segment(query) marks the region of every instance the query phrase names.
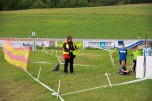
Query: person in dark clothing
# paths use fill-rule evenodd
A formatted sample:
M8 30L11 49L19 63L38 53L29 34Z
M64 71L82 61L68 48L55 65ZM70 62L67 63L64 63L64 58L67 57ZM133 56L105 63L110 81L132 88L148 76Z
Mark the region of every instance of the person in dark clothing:
M68 36L67 39L63 44L63 57L65 61L64 64L64 73L68 73L68 63L70 63L70 73L73 73L74 72L73 67L74 59L76 56L72 53L75 51L77 51L77 47L76 46L73 42L72 40L72 36Z
M126 65L124 60L121 61L121 66L119 67L119 71L117 72L121 75L129 75L131 73L127 70Z

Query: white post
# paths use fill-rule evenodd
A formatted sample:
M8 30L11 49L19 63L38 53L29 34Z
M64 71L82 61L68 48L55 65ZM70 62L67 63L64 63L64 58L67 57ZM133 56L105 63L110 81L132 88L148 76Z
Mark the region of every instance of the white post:
M36 47L35 36L35 32L32 32L33 42L33 48L32 46L34 52L35 50L36 52Z
M40 67L37 79L39 80L40 73L41 71L41 67Z
M57 91L58 95L57 93L57 99L59 97L60 85L60 79L59 81L58 88L58 93Z
M109 83L109 85L112 89L112 84L111 83L108 75L111 75L109 73L105 73L105 77L106 76Z

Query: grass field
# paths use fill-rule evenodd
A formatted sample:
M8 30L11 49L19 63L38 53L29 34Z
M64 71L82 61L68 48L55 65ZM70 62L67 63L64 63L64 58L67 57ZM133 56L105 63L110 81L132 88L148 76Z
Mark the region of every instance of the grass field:
M112 6L95 7L73 8L44 9L31 9L27 10L7 11L0 11L0 37L28 38L34 30L36 33L37 37L44 38L65 38L69 34L76 38L83 38L87 39L100 38L104 39L105 38L128 39L145 38L145 34L148 34L148 38L152 40L152 27L152 4L142 4L138 5ZM53 72L52 69L57 63L56 54L49 55L44 52L38 51L35 52L31 51L30 54L27 68L30 73L36 78L40 67L42 68L41 70L40 81L44 83L56 91L58 87L58 81L61 80L61 85L60 94L64 94L67 93L100 86L108 85L108 82L105 76L106 71L112 75L109 76L112 84L115 84L125 82L136 79L135 74L128 76L122 76L117 74L119 65L118 58L118 54L116 51L115 58L115 67L112 67L112 63L110 59L108 51L98 50L87 50L80 50L80 52L75 60L75 64L91 65L89 66L81 66L75 65L74 68L75 71L74 74L67 74L67 75L63 73L63 65L60 65L60 71L56 72ZM27 73L14 66L7 63L4 59L4 55L0 47L0 101L59 101L56 97L51 95L51 92L47 90L39 84L32 79ZM152 101L152 81L150 80L143 81L131 84L104 88L101 88L84 92L69 95L61 96L67 101ZM131 50L129 50L128 58L127 63L127 68L130 69L132 61L131 56ZM44 61L51 63L52 64L37 64L33 62L39 62ZM62 54L62 50L58 48L58 55L61 56ZM51 49L47 49L48 52L51 53Z
M60 71L56 72L53 72L52 69L57 62L57 60L54 53L53 55L49 55L44 52L36 51L38 52L30 52L30 54L27 68L30 73L36 78L40 67L42 68L41 70L40 81L44 83L50 87L54 90L57 91L58 84L58 80L61 80L61 85L60 94L72 92L99 86L103 86L109 84L104 74L107 72L111 74L109 77L113 85L115 84L132 80L135 80L135 74L127 76L118 75L117 71L119 66L118 61L118 55L116 51L115 56L115 67L112 67L112 64L110 60L109 55L107 51L99 50L81 50L74 62L77 64L92 65L90 66L74 66L74 70L75 70L74 74L63 74L63 65L60 65ZM26 72L22 71L16 67L9 64L4 60L4 56L2 51L0 51L0 56L1 60L0 65L0 100L3 101L59 101L56 97L51 95L51 92L47 90L39 84L32 79ZM63 96L62 97L67 101L123 101L152 101L152 80L147 80L139 82L135 83L126 85L116 86L112 88L109 87L105 88L101 88L84 92ZM131 63L131 51L129 50L127 65L127 68L130 69ZM36 64L33 62L39 62L42 61L46 61L52 64ZM58 50L58 55L61 56L62 52L61 50ZM51 53L51 50L46 50L50 53Z
M68 8L46 9L31 9L27 10L7 11L0 11L0 37L15 37L26 38L30 36L33 31L35 31L37 36L37 37L44 38L64 38L68 35L70 34L71 35L75 38L104 38L129 39L127 38L135 39L139 37L141 38L145 38L145 34L148 34L148 38L152 38L152 33L151 35L152 30L151 25L152 27L152 4L141 4L137 5L133 5L113 6L93 7L75 8Z

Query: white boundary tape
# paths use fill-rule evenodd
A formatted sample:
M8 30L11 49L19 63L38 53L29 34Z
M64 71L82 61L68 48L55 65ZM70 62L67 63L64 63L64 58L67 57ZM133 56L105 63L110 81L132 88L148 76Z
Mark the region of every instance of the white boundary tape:
M34 62L32 63L41 64L52 64L46 61L40 61L38 62Z
M59 59L60 57L60 56L56 56L57 59L60 64L65 64Z
M88 66L89 67L90 66L97 67L99 66L92 65L88 65L78 64L74 64L72 65L84 66ZM59 58L62 56L57 56L57 58L60 64L64 64Z
M58 51L56 49L56 57L58 61L60 64L64 64L59 58L62 56L58 56ZM78 64L74 64L72 65L84 66L90 66L97 67L99 66L92 65L88 65ZM45 50L45 53L51 55L50 53ZM52 52L53 54L53 49Z
M112 86L117 86L121 85L130 84L142 81L150 79L152 79L152 78L142 78L144 79L139 79L130 81L117 84L112 84Z
M87 65L79 64L75 64L73 65L83 66L90 67L88 66L97 67L99 66L91 65Z
M104 85L106 86L101 86L92 88L81 90L73 92L62 94L60 95L63 96L73 94L83 92L96 89L101 88L105 88L109 86L110 85Z
M58 61L60 64L64 64L59 58L62 56L58 56L57 51L56 49L56 57ZM99 66L92 65L88 65L78 64L74 64L72 65L84 66L88 66L89 67L90 66L97 67ZM50 55L54 55L52 54L51 54L45 50L45 53ZM49 64L49 63L45 63L48 64ZM51 64L52 63L50 63L50 64Z
M114 68L114 57L112 56L113 52L117 51L116 50L106 49L100 47L96 47L96 46L89 44L93 47L91 48L96 48L110 52L109 53L109 55L113 66Z
M59 98L61 101L65 101L60 95L48 86L40 81L34 77L27 71L24 71L30 76L37 82L50 91L53 92L52 95L54 94L59 97Z
M106 85L104 86L100 86L92 88L81 90L73 92L61 94L61 96L63 96L73 94L87 91L101 88L105 88L109 86L110 85ZM142 79L134 80L130 81L117 84L111 84L111 86L116 86L128 84L139 82L144 80L151 79L152 79L152 78L144 78Z

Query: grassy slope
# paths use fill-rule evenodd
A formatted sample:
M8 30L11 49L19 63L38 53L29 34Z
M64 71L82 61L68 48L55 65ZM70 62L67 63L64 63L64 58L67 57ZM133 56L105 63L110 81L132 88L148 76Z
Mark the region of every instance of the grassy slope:
M152 15L151 11L152 7L152 4L141 4L139 5L114 6L93 7L85 8L74 8L52 9L32 9L28 10L8 11L1 11L0 14L0 37L27 37L31 36L31 31L35 31L37 36L39 37L52 38L64 38L68 35L71 34L73 37L78 38L137 38L139 37L144 38L147 33L149 38L152 38L152 33L151 35L152 29L151 30L152 22Z
M97 67L92 66L88 67L80 66L74 66L75 73L71 75L72 74L65 75L63 72L63 65L60 66L60 71L58 72L53 72L51 71L53 67L57 62L57 59L55 59L55 53L51 56L45 53L39 52L30 52L30 55L28 65L28 71L33 75L36 77L40 66L42 68L41 74L39 79L50 87L57 91L58 80L60 79L61 81L61 90L60 92L61 94L79 90L100 86L106 85L109 83L108 82L104 74L106 72L110 73L111 75L110 77L112 84L119 83L135 79L135 75L127 76L121 76L117 74L118 66L118 55L117 53L115 58L116 58L115 62L116 64L114 68L113 67L108 55L108 52L100 50L81 50L76 59L75 58L75 63L79 64L96 65ZM1 63L0 66L0 84L1 82L0 91L0 97L2 100L13 101L49 101L58 101L55 96L51 96L49 91L44 88L32 79L24 72L11 65L10 65L3 59L3 55L1 50L0 52ZM106 88L102 88L90 91L75 94L64 96L62 97L67 101L121 101L122 99L125 101L132 101L130 100L139 101L148 101L152 99L151 95L152 89L151 84L152 86L152 84L151 80L147 80L145 81L144 81L132 84L119 86L111 88L110 87ZM44 64L35 64L32 62L37 62L40 61L47 61L52 63L48 65ZM129 53L127 67L129 68L131 64L130 51ZM58 54L61 55L62 51L59 51ZM50 49L48 51L51 53Z

